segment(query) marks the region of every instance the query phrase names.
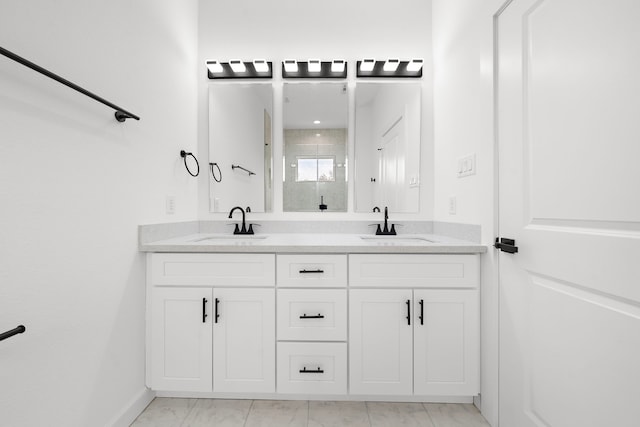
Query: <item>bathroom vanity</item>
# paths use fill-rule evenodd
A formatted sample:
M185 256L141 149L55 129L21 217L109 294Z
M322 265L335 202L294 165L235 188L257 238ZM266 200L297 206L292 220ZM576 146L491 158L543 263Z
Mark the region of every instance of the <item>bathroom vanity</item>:
M140 245L147 253L147 386L165 396L367 400L444 401L470 401L479 391L479 258L485 246L430 236L381 236L309 234L284 234L240 236L196 234Z

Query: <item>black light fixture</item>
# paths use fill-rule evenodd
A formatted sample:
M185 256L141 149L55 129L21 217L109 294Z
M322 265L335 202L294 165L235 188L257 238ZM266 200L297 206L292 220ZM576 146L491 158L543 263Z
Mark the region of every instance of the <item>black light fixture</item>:
M357 62L357 77L372 78L388 77L405 78L418 78L422 77L423 59L401 60L392 58L386 60L364 59Z
M286 79L298 78L307 79L320 78L325 79L329 78L344 79L347 77L347 64L345 60L339 59L328 61L322 61L318 59L310 59L307 61L300 61L292 59L285 59L282 64L282 77Z
M208 70L208 79L259 79L264 78L268 79L272 78L272 63L263 59L256 59L252 61L232 60L224 62L215 60L208 60L206 63Z

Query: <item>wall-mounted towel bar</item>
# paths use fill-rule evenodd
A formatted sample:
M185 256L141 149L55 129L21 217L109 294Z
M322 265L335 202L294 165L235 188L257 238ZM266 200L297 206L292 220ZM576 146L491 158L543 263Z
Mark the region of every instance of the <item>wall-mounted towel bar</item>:
M44 75L93 99L115 110L115 117L118 122L123 122L127 119L141 120L139 117L116 105L59 76L45 69L26 59L21 57L10 51L0 47L0 54Z
M13 329L0 334L0 341L4 340L18 334L25 332L26 328L22 325L19 325L19 326Z
M257 175L255 173L239 165L233 165L232 163L232 170L239 169L240 169L248 173L249 176L253 175Z

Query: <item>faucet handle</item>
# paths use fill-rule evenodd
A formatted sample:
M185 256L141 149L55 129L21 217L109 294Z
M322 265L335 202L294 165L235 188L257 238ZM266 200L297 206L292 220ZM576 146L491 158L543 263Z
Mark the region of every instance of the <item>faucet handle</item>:
M245 233L251 235L255 234L253 228L254 224L256 226L262 226L259 224L250 223L248 227L247 233Z
M234 233L234 235L241 234L241 232L239 228L239 226L236 222L235 227L233 235Z

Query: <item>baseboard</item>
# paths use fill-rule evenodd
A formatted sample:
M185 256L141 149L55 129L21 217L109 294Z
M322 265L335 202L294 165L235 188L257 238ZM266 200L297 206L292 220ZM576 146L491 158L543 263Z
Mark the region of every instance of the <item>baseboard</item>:
M146 388L137 395L130 402L111 422L106 425L116 427L129 427L138 416L148 405L155 397L156 393Z
M414 402L437 403L473 403L473 396L438 396L390 395L355 395L341 394L331 395L295 394L271 393L248 393L196 392L164 391L157 391L157 397L188 398L229 399L275 400L310 400L333 401L372 401L395 402Z

